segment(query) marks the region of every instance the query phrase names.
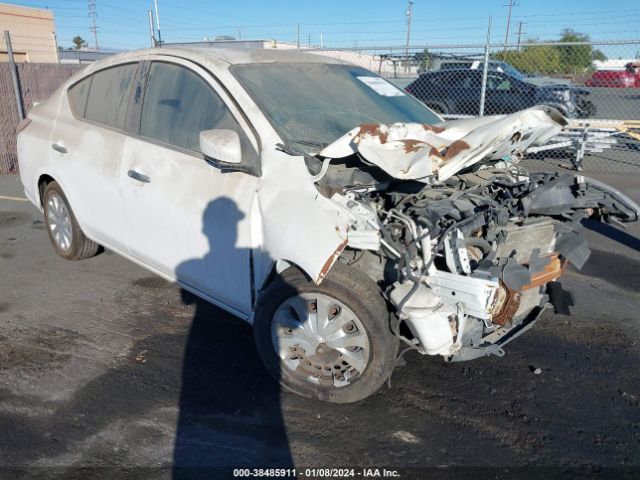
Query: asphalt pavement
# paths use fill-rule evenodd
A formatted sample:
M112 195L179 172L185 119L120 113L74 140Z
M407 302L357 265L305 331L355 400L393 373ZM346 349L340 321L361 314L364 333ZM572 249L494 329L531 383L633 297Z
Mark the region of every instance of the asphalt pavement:
M46 476L58 478L226 478L232 475L207 467L294 467L299 469L321 467L437 468L403 478L433 478L443 466L472 467L480 470L499 466L504 471L565 473L578 466L591 472L640 473L640 223L626 229L589 223L586 231L594 253L582 272L568 271L562 284L573 292L577 303L570 318L547 312L533 329L509 345L503 358L489 357L466 363L450 364L411 352L381 392L359 403L345 406L323 404L282 391L268 376L257 356L249 326L110 252L79 262L67 262L53 253L39 210L22 200L21 186L16 175L0 175L0 478ZM605 176L600 177L640 203L640 176Z

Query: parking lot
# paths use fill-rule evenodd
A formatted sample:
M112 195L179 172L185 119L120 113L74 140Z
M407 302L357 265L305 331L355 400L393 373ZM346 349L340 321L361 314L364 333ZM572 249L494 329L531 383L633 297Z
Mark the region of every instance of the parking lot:
M483 358L470 363L446 364L436 358L410 353L381 392L360 403L342 406L319 403L282 391L267 375L256 354L249 326L109 252L79 263L58 258L50 246L40 213L22 198L21 186L16 175L0 175L0 464L6 467L0 475L41 473L60 478L87 477L78 467L99 467L92 476L144 478L186 478L195 473L221 478L210 470L174 469L178 467L334 467L359 465L365 467L550 467L611 474L611 478L634 474L624 467L640 465L640 374L638 370L640 331L640 225L632 223L625 232L611 226L586 224L593 255L582 272L570 271L563 282L575 295L576 305L570 318L547 312L535 328L508 346L505 358ZM599 176L639 202L638 176Z

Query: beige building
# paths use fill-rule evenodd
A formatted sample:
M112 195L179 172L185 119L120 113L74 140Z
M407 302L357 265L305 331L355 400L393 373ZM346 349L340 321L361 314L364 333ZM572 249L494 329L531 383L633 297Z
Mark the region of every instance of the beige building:
M5 44L4 31L9 30L15 59L19 62L48 63L58 63L57 47L55 37L55 28L53 12L49 10L31 8L8 4L0 3L0 61L7 61L7 48Z

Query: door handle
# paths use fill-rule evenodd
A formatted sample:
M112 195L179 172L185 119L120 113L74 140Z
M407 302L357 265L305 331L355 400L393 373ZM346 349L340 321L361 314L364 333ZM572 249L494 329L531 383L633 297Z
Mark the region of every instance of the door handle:
M52 149L62 154L66 154L68 151L68 149L63 145L59 143L53 143L52 145Z
M133 179L142 183L150 183L151 180L149 176L140 173L134 170L129 170L127 173L129 177Z

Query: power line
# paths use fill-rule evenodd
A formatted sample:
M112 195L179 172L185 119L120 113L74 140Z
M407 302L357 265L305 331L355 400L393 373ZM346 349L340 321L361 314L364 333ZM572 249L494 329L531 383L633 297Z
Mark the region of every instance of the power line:
M89 16L92 20L92 26L88 29L93 32L95 49L97 51L99 51L98 34L98 28L96 24L96 19L97 15L96 6L95 0L88 0L88 4Z

